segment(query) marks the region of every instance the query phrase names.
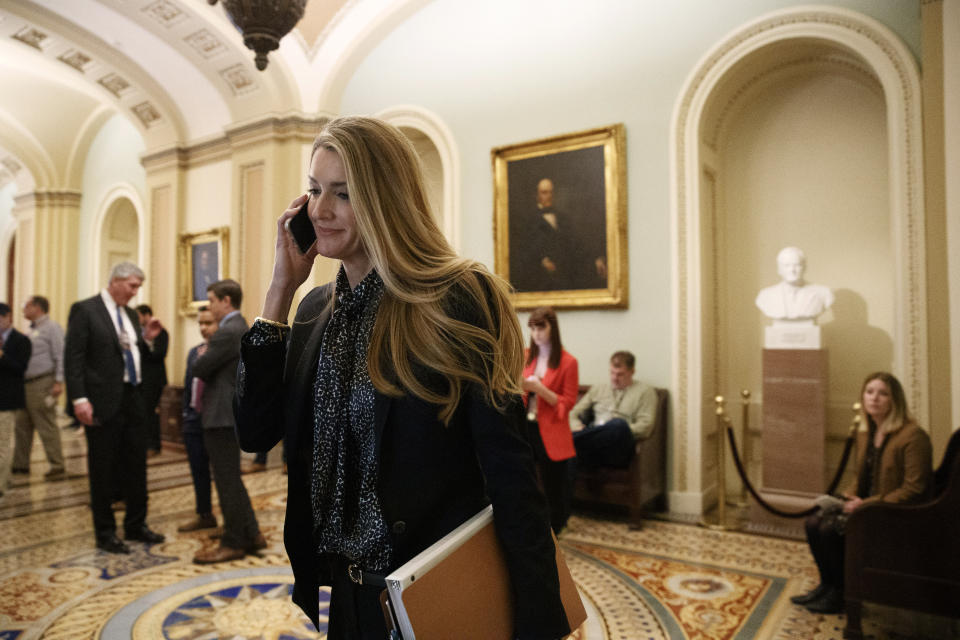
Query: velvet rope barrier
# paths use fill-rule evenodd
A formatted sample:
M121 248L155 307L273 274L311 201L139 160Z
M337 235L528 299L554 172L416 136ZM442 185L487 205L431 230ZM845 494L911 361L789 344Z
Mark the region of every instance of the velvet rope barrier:
M739 455L735 435L732 428L728 425L726 429L735 466L742 481L753 498L767 511L781 517L790 518L801 518L811 515L817 511L819 507L814 506L799 512L789 512L781 510L767 503L758 493L751 483L745 472L742 462ZM847 438L840 464L836 474L826 492L828 494L833 494L842 476L849 458L854 440L855 432L852 428Z

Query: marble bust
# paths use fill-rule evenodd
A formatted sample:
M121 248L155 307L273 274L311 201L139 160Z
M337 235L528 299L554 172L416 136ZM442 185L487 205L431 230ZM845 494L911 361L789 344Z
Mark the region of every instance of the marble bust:
M777 254L778 272L782 279L778 284L762 289L756 297L756 306L768 317L778 321L813 321L834 303L834 295L827 286L806 283L803 279L806 263L806 257L802 250L796 247L786 247Z

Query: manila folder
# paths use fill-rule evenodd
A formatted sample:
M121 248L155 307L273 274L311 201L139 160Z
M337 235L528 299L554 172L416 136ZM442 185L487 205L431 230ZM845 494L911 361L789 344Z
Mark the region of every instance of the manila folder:
M492 506L483 510L387 576L386 580L390 603L403 640L445 640L451 638L462 640L510 640L513 636L513 609L509 576L493 522ZM586 612L561 551L557 545L556 557L559 579L560 594L571 631L576 629L586 620Z

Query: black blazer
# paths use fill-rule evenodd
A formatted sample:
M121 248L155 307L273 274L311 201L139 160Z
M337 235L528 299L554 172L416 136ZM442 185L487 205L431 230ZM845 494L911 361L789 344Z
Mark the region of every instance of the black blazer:
M195 360L192 371L193 375L204 380L202 422L204 428L234 427L233 399L235 390L237 366L240 358L240 341L248 326L243 316L237 313L224 321L210 339L206 352Z
M12 327L10 332L2 347L3 354L0 358L0 411L7 411L25 408L24 374L32 353L32 343L28 337ZM3 443L4 448L10 443Z
M92 403L95 418L101 421L109 420L120 410L123 396L123 380L125 369L125 362L116 327L101 296L99 294L73 304L70 310L64 348L64 364L68 401L85 396ZM128 307L122 307L134 330L140 336L140 326L136 313ZM138 336L137 346L140 350L142 364L150 352L144 340Z
M410 395L393 398L377 393L375 400L376 451L378 456L378 496L393 541L392 571L490 503L494 505L495 525L507 558L515 605L515 634L522 638L558 638L570 632L559 594L557 571L546 503L538 487L531 449L521 435L522 405L518 396L505 414L497 411L473 390L467 389L448 427L437 419L437 407ZM235 410L240 447L247 451L265 451L285 437L289 469L287 505L284 538L295 579L293 599L318 625L318 588L330 582L330 567L316 554L310 494L314 428L312 394L321 340L330 312L328 303L333 284L314 289L301 302L287 343L256 346L243 339Z
M198 352L201 345L199 344L191 348L188 353L185 371L182 404L182 421L184 425L196 426L198 428L202 427L201 420L201 415L191 406L194 376L193 371L193 366L198 357Z
M145 399L150 402L158 401L168 381L165 365L165 358L168 352L169 340L169 335L166 329L162 329L153 342L152 350L148 350L141 362L142 378L142 388ZM147 406L148 413L153 413L154 406Z

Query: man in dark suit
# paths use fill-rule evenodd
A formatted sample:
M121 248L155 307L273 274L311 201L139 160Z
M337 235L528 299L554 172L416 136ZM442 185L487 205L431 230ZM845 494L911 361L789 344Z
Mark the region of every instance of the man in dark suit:
M193 559L196 564L207 564L235 560L266 546L247 492L241 478L240 451L236 436L233 409L233 399L240 353L240 341L248 326L239 309L242 299L242 289L235 280L219 280L208 286L207 291L210 310L218 323L218 328L211 338L205 353L197 358L193 366L193 375L204 382L201 413L204 432L204 443L209 456L224 522L222 539L218 548L198 552Z
M116 524L111 505L115 487L122 490L126 506L124 526L126 539L154 543L163 542L164 536L147 528L146 431L141 390L142 362L150 351L145 339L153 340L162 328L155 319L142 337L137 316L127 305L140 289L145 276L140 268L128 261L113 266L107 287L93 297L74 303L69 313L64 359L68 398L72 404L76 418L85 428L90 489L90 502L98 548L111 553L130 553L130 548L116 536Z
M168 350L169 336L166 329L161 329L159 333L152 341L148 341L149 351L142 363L143 375L143 380L141 389L146 413L148 444L147 456L158 455L161 451L161 437L159 419L157 408L164 388L168 382L165 364L165 358ZM152 308L146 304L140 304L136 308L141 327L148 327L153 318Z
M13 439L17 412L25 408L25 398L24 376L31 354L32 346L29 338L12 327L12 310L10 306L0 302L0 497L6 492L11 466L11 456L13 448Z

